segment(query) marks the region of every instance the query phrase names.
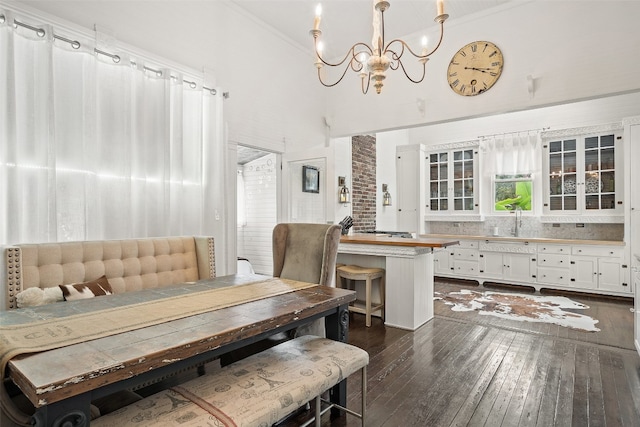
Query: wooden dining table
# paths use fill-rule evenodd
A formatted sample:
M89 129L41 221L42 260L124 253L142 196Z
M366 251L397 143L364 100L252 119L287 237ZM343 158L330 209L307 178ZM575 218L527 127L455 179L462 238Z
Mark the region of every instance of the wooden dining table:
M44 306L0 312L0 328L27 327L31 324L43 325L30 335L64 333L66 321L90 318L101 322L112 323L117 330L112 334L38 352L26 352L10 358L4 367L4 375L19 387L36 409L31 421L36 426L88 425L91 401L121 390L132 389L180 371L212 360L225 353L324 316L327 338L345 342L348 337L348 304L356 298L353 291L257 275L232 275L190 283L75 301L62 302ZM263 285L276 286L280 291L274 295L261 295L254 299L174 318L145 325L145 319L135 319L139 325L130 330L119 328L120 314L142 307L160 307L166 303L189 297L201 300L215 290L217 299L230 295L242 286L258 288ZM346 380L330 390L330 400L344 406L346 402ZM157 313L152 317L162 317Z

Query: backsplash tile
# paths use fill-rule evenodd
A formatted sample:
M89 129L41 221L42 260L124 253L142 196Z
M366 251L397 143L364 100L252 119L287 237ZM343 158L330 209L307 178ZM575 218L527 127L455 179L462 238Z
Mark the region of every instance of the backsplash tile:
M576 227L575 223L561 223L556 227L550 223L542 223L538 218L523 216L519 237L559 238L569 239L592 240L622 241L624 236L624 224L611 224L585 223L583 228ZM513 217L495 216L485 218L484 222L427 222L431 234L476 235L488 236L492 235L496 226L500 236L512 236L515 222Z

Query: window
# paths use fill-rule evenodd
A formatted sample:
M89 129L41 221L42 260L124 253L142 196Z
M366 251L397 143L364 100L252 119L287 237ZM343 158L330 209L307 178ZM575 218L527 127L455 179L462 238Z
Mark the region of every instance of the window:
M516 174L496 175L494 182L494 199L495 203L494 208L495 212L504 211L512 211L519 208L523 211L532 211L532 187L533 179L530 173L526 174Z

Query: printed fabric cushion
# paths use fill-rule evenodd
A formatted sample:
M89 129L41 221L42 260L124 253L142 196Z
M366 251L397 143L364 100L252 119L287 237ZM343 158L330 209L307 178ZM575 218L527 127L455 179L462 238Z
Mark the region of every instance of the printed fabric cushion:
M65 285L59 285L60 288L63 294L64 300L69 301L81 299L86 299L104 295L111 295L113 292L111 287L105 275L95 280L87 282Z

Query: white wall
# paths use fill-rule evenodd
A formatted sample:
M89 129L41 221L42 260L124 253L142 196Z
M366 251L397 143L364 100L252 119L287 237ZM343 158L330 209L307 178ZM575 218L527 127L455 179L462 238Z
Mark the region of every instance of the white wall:
M136 47L191 68L215 75L217 85L230 94L224 105L229 140L241 144L263 148L275 152L300 149L306 146L322 145L325 141L324 110L324 97L326 93L318 83L309 52L299 48L230 2L226 1L129 1L0 1L0 5L7 5L13 9L33 11L91 30L95 27L119 41Z
M352 192L353 188L353 184L351 148L352 144L350 136L343 138L338 138L332 141L334 152L334 166L335 168L333 180L334 196L330 205L333 206L334 216L332 221L336 224L347 216L352 216L352 203L342 204L338 202L338 192L339 194L338 179L339 176L344 176L347 188ZM350 194L351 198L354 195ZM331 218L326 219L331 221Z
M612 0L602 1L554 1L536 0L525 2L512 2L500 9L458 20L453 17L446 22L443 44L427 63L427 76L424 82L417 84L410 83L400 71L389 71L382 94L361 95L358 75L349 75L331 92L328 115L332 123L332 137L402 128L453 121L600 97L606 95L640 90L640 80L636 77L640 65L640 36L638 21L640 14L640 2ZM488 40L500 47L504 55L504 71L494 87L480 96L464 97L453 92L448 85L445 73L450 60L458 49L473 40ZM534 92L531 98L527 88L527 75L534 78ZM417 99L425 100L424 116L419 112Z
M396 176L396 146L410 144L408 129L390 132L383 132L376 134L376 155L377 159L376 170L376 229L388 231L398 231L397 218L397 200L398 190ZM382 183L388 184L388 190L392 197L392 206L382 206Z

